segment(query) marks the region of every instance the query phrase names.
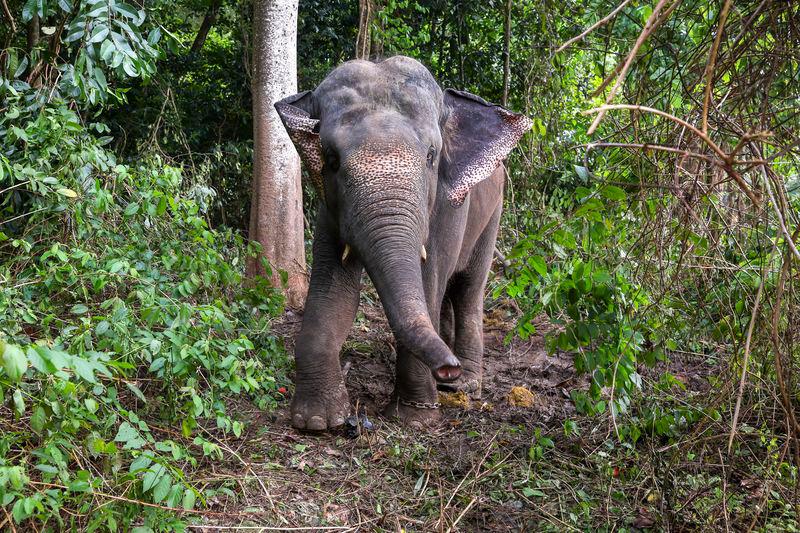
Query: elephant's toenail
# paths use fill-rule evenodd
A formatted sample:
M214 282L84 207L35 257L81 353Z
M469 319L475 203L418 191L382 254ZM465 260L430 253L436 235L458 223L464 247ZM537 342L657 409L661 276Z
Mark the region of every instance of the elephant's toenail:
M304 418L300 413L296 413L297 414L294 414L292 419L293 423L293 426L299 429L304 429L305 427L305 422Z
M332 427L336 427L340 426L344 424L344 419L342 416L338 415L332 419Z
M313 416L308 419L306 425L306 429L319 431L321 430L325 430L327 427L325 419L320 416Z

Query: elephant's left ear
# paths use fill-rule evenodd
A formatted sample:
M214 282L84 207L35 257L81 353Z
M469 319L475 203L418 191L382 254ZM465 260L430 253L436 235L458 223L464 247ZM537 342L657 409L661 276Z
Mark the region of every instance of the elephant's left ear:
M451 188L448 194L451 204L455 207L462 205L471 187L490 176L501 162L517 144L522 136L532 126L532 121L526 116L512 112L499 105L492 104L470 93L448 89L444 93L444 103L449 115L444 126L443 139L445 146L446 156L443 162L446 167L444 176Z
M313 102L311 91L306 91L283 99L275 103L275 108L283 123L289 136L297 150L313 184L321 198L325 198L322 178L323 154L319 134L319 120L311 117Z

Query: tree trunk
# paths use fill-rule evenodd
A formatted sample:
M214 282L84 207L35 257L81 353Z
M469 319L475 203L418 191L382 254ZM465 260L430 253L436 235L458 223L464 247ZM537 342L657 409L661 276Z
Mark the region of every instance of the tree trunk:
M368 60L370 56L371 32L371 27L375 9L373 0L359 0L359 27L356 44L355 59L361 59Z
M210 30L216 20L220 6L222 0L213 0L202 22L195 39L191 47L190 52L193 54L197 54L202 48Z
M503 79L503 91L501 103L503 106L507 106L510 81L510 50L511 28L511 12L512 4L511 0L507 0L505 12L504 35L504 39L503 56L504 60Z
M279 269L288 272L286 292L287 304L292 307L302 307L308 284L306 272L299 158L273 106L274 102L297 92L296 40L298 0L256 0L254 8L253 63L254 72L252 86L254 135L253 189L250 220L250 239L261 243L263 255L273 268L272 282L280 284ZM265 275L260 257L248 261L247 276Z

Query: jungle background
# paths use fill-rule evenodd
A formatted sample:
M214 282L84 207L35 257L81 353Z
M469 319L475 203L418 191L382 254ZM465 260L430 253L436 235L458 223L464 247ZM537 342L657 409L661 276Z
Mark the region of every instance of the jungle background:
M797 342L800 180L800 3L769 0L550 1L300 0L298 29L299 89L312 89L334 66L355 56L411 55L427 65L442 86L467 90L531 116L534 126L508 160L506 207L486 304L488 395L483 404L450 397L442 426L420 435L381 418L374 412L391 385L392 341L374 294L369 291L344 352L352 398L365 403L367 418L343 433L316 436L293 432L284 416L291 392L292 340L300 316L284 308L282 291L261 278L244 279L244 265L258 250L247 239L252 170L251 57L253 2L241 0L23 0L0 0L0 507L0 528L12 530L216 530L222 527L327 530L798 530L800 448L800 349ZM307 220L313 220L315 200L309 188L304 201Z

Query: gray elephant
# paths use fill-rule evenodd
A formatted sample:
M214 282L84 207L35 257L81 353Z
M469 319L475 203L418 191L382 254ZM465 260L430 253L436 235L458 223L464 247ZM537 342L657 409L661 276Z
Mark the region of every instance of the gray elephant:
M414 59L398 56L376 63L358 60L345 63L331 72L317 88L281 100L274 104L322 200L317 216L313 249L313 266L302 327L296 343L296 388L291 407L292 424L299 429L322 430L342 425L351 408L340 365L339 352L351 328L358 306L362 272L365 268L377 290L397 343L396 386L386 412L416 426L438 418L437 382L452 382L476 395L480 394L483 350L483 298L501 214L504 179L503 160L531 125L530 119L465 92L441 89L427 69Z

